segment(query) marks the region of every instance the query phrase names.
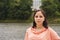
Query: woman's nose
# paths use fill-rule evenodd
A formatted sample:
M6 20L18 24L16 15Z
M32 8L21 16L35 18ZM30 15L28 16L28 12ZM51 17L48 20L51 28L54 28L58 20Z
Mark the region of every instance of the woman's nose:
M36 18L39 19L40 19L40 17Z

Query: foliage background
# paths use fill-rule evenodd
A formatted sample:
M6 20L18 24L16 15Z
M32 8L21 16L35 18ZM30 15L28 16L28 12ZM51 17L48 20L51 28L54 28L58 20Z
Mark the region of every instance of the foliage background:
M31 7L33 3L32 0L0 0L0 22L6 22L4 23L13 22L20 22L18 23L23 22L30 22L28 23L32 22L33 18L32 20L32 16L33 12ZM41 8L46 12L49 23L60 23L60 0L41 0L42 5L39 7Z
M31 8L32 4L32 0L0 0L0 22L4 22L2 21L7 22L8 22L11 21L9 22L16 20L14 21L18 20L16 21L21 20L28 20L30 17L32 13L32 9Z
M49 21L49 23L60 23L60 0L41 0L42 2L42 6L40 8L44 9L47 15L47 17Z

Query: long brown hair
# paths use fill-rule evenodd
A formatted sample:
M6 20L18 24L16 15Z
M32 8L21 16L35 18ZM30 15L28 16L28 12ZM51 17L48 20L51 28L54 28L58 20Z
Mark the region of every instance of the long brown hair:
M43 15L45 18L45 20L43 22L43 26L46 28L48 28L47 18L45 13L44 10L40 9L41 10L35 10L33 16L33 24L32 28L35 28L36 27L36 23L35 22L34 17L37 12L41 11Z

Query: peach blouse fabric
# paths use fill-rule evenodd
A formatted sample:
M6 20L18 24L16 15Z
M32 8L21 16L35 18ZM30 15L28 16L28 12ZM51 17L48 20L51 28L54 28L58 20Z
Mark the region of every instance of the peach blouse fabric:
M58 35L52 28L48 27L48 29L45 29L45 28L38 31L34 28L31 27L26 30L25 39L23 40L60 40L60 37Z

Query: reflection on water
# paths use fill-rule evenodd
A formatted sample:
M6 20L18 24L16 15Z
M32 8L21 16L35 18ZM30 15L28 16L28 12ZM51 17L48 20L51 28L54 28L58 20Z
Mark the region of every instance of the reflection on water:
M32 23L0 23L0 40L24 40L24 36L25 32L28 27L32 26ZM50 25L60 36L60 34L59 30L60 32L60 26L59 25L55 26L57 25Z

